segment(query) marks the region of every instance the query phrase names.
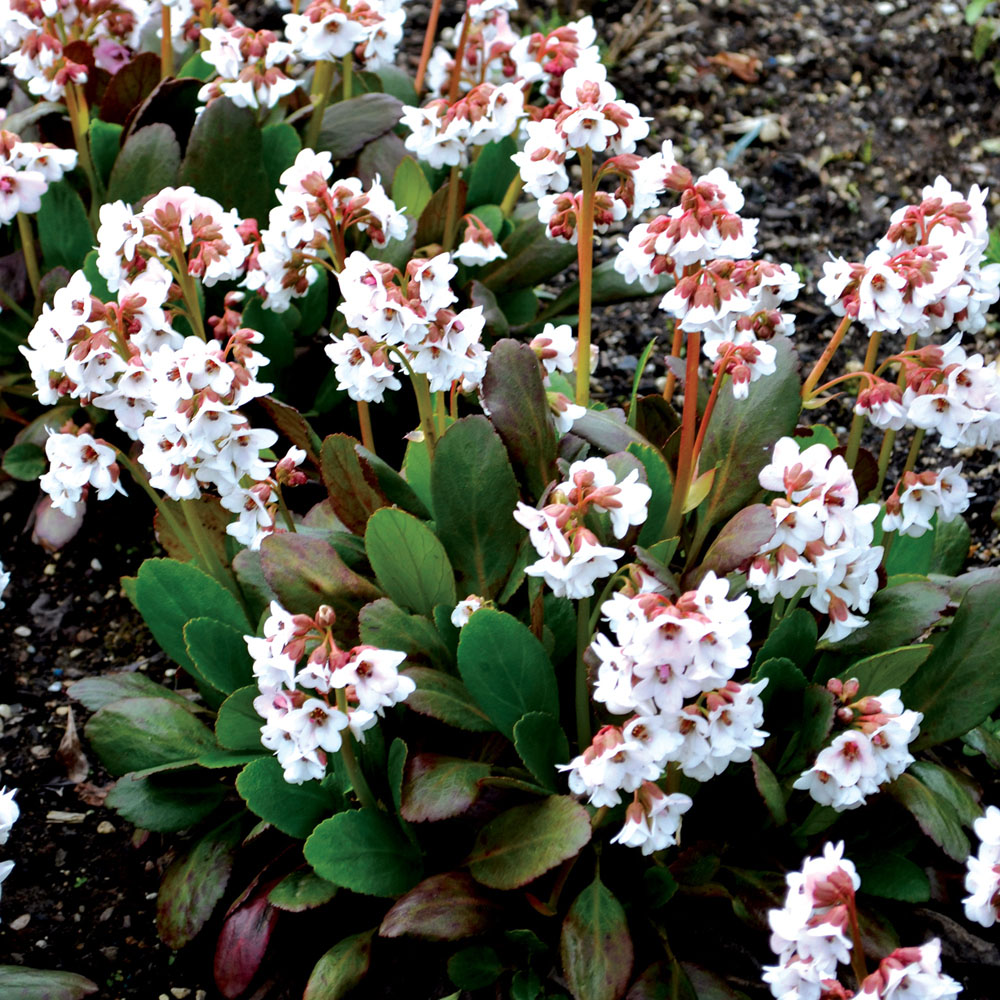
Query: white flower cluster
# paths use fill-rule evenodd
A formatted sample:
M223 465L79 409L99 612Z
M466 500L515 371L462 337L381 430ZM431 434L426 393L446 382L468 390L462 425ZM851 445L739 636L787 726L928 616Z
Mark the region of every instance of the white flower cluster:
M598 633L590 651L599 663L593 697L615 715L632 715L622 726L605 726L584 753L560 769L569 771L570 788L597 806L618 805L621 791L640 791L618 840L649 853L666 845L655 835L666 823L672 838L677 816L691 806L687 796L669 795L665 804L649 787L671 763L695 780L706 781L723 772L730 763L749 761L752 750L762 745L767 735L760 729L764 711L759 696L768 681L738 684L731 678L749 663L750 622L746 612L749 596L728 600L729 583L709 572L696 590L685 593L674 602L659 592L659 582L643 574L640 592L631 598L620 592L602 605L602 614L615 636L616 643Z
M284 14L285 35L296 56L308 60L338 60L352 53L363 68L370 71L392 64L403 35L405 15L401 0L348 0L344 4L333 0L312 0L300 14Z
M20 811L14 799L17 789L8 790L4 786L0 791L0 845L6 845L13 824L19 819ZM14 866L15 862L7 860L0 862L0 884L4 881L10 873Z
M555 595L577 599L594 595L594 580L610 575L616 568L616 560L625 554L624 550L601 545L595 534L583 524L588 509L609 513L612 532L616 538L624 538L630 526L644 523L652 490L647 485L638 481L638 469L633 469L620 483L604 458L591 458L571 464L568 480L556 485L550 496L550 503L539 511L519 501L513 517L529 531L529 538L540 558L524 570L527 575L542 577Z
M465 392L474 390L483 378L489 353L480 342L485 323L481 305L455 312L452 306L458 300L449 283L458 271L446 252L429 259L411 259L402 273L389 264L370 259L360 251L353 252L337 275L343 300L338 307L352 332L340 337L334 336L326 352L334 364L339 387L348 391L352 399L381 402L385 391L401 388L388 354L392 351L403 357L414 372L426 375L431 391L448 391L458 381Z
M199 90L198 99L207 105L221 97L229 97L237 106L258 109L272 109L280 100L298 88L300 82L289 77L284 69L294 53L293 45L280 41L274 32L264 29L256 31L237 22L231 27L203 28L200 37L208 42L208 48L200 52L204 61L215 68L218 76Z
M859 504L858 491L851 471L842 456L834 456L826 445L815 444L800 452L796 439L785 437L776 442L771 463L759 472L759 483L767 490L784 494L769 505L776 521L775 533L754 558L746 578L765 603L772 603L778 595L789 599L803 590L813 608L828 616L831 623L821 638L835 642L868 622L854 611L866 612L878 585L877 572L883 553L882 546L873 546L873 523L880 510L880 504Z
M876 794L881 786L898 778L914 760L908 749L909 744L918 736L922 713L904 708L898 689L890 689L875 697L868 696L855 701L859 688L857 680L831 679L826 686L839 702L836 720L845 728L818 754L811 768L801 774L792 787L806 790L817 803L841 811L853 809L865 804L867 796Z
M42 196L47 190L49 185L61 179L65 172L73 169L77 162L77 152L46 143L23 141L14 133L0 129L0 226L12 221L18 213L31 214L39 210Z
M931 519L937 513L940 522L951 522L967 509L971 498L975 496L961 475L962 463L957 466L948 466L937 472L923 472L919 474L907 470L886 502L886 511L882 524L884 532L894 531L913 537L919 537L932 528Z
M87 432L76 433L64 432L50 434L45 443L45 451L50 469L40 477L39 484L42 490L50 496L54 508L69 516L75 514L92 486L96 489L98 500L108 499L117 492L126 495L119 478L120 473L114 448L102 439L96 439Z
M578 344L569 325L545 323L543 330L532 338L529 345L539 359L543 374L543 384L548 390L547 397L556 428L562 434L569 432L575 421L586 414L586 408L573 403L565 394L550 390L551 377L554 373L559 372L569 375L575 371L578 363ZM590 372L594 372L598 363L599 351L596 345L591 345Z
M771 948L780 959L777 965L765 966L763 978L777 1000L848 1000L852 995L863 1000L953 1000L961 991L961 985L940 970L940 942L936 938L919 947L898 948L880 962L878 969L864 980L858 993L852 993L839 981L838 966L849 962L858 920L855 895L862 883L852 862L843 857L844 842L825 845L822 858L805 858L801 871L786 875L788 887L784 908L770 910Z
M253 669L261 693L254 701L255 710L266 722L261 728L261 743L275 753L288 783L301 784L308 780L321 780L326 773L327 755L341 750L344 730L349 729L355 738L363 742L365 731L375 725L385 709L406 699L415 689L415 683L397 671L406 653L363 645L344 651L339 648L330 631L335 621L332 609L323 604L314 617L290 614L274 600L263 626L263 637L244 636L254 664Z
M988 928L993 926L1000 918L1000 807L989 806L984 815L975 821L974 830L980 841L980 846L977 854L969 857L966 862L968 870L965 880L965 889L971 894L963 901L966 918Z
M986 311L1000 296L1000 264L982 265L982 257L990 239L985 199L987 192L974 184L967 197L955 192L944 177L939 176L933 185L923 188L921 204L901 207L892 215L888 232L863 264L846 262L842 257L826 263L818 287L835 314L854 318L867 327L869 334L880 331L925 337L955 326L961 331L976 332L984 328Z
M279 178L283 188L276 191L280 204L270 211L268 226L260 235L260 249L250 258L245 286L262 294L267 307L277 312L287 310L293 298L303 296L317 277L315 262L327 247L339 248L341 263L347 234L352 227L367 234L375 246L384 247L389 241L405 239L408 225L406 218L388 196L377 178L365 192L359 178L351 177L330 182L333 169L330 152L319 153L307 148L298 154L293 165L285 170Z

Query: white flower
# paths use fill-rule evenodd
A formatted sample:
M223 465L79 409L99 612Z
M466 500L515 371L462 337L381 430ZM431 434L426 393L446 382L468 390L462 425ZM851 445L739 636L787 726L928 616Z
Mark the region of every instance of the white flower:
M473 614L483 606L483 599L471 593L468 597L458 603L452 612L450 618L452 624L457 628L462 628L470 619Z
M5 569L2 562L0 562L0 609L5 608L5 603L2 599L3 594L7 588L10 582L11 576L10 572Z
M974 822L974 829L981 842L978 853L969 857L966 863L968 870L965 880L965 887L970 895L963 900L967 919L988 928L993 926L1000 918L1000 809L991 805L986 810L985 814Z
M5 786L0 791L0 845L6 844L12 827L19 817L20 811L14 797L17 793L17 789L8 790Z
M694 804L690 797L682 793L664 794L654 783L646 781L626 811L626 822L623 828L610 842L632 847L639 847L645 856L676 844L682 816Z

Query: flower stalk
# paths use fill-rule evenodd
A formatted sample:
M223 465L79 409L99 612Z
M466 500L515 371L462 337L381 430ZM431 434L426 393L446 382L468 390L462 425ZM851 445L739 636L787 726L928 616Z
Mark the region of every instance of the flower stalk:
M578 342L575 403L583 407L589 405L592 318L591 314L592 296L594 209L595 182L593 172L593 153L589 147L584 147L579 150L582 174L582 200L580 216L577 220L579 287Z

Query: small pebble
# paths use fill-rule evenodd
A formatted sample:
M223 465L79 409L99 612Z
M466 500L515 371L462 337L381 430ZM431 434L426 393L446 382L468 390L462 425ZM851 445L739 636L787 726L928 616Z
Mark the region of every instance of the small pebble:
M189 988L175 987L170 989L171 995L178 1000L184 1000L191 994L191 990Z
M57 567L54 563L50 563L45 566L43 570L43 575L48 576L54 576L57 571Z
M115 832L115 827L111 822L104 820L97 825L97 834L107 834Z
M26 638L31 636L31 629L23 624L14 628L14 634L19 637Z
M9 924L10 930L19 931L26 927L30 921L31 917L29 913L25 913L10 922Z
M95 571L101 571L103 568L102 564L98 558L94 558L91 560L90 567Z
M61 691L63 686L62 682L56 681L47 687L46 691L53 692L57 692Z

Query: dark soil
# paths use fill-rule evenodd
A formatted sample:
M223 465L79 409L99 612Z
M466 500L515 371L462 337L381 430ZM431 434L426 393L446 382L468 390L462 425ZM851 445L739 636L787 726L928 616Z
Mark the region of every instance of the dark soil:
M955 5L927 0L877 3L797 0L674 0L645 22L642 4L596 3L603 36L620 54L612 75L624 94L655 120L652 140L672 139L683 162L697 172L725 164L745 189L748 215L761 217L759 241L765 254L800 266L810 282L797 304L799 349L806 365L817 356L834 328L813 284L828 254L863 258L883 231L889 214L942 172L957 187L1000 186L1000 161L984 140L1000 135L1000 102L988 70L971 59L971 34ZM17 863L3 887L0 961L80 972L95 980L102 998L217 998L211 975L212 929L176 955L160 943L155 932L155 893L170 856L169 839L155 835L142 840L100 802L112 779L93 760L85 783L71 781L57 751L72 714L81 732L87 715L64 692L68 682L112 669L143 670L162 683L176 683L172 670L118 586L153 549L149 509L142 499L91 505L82 533L61 552L51 556L31 542L28 520L36 495L31 487L0 482L0 558L13 575L0 621L5 667L0 677L0 782L18 787L21 816L1 857ZM654 300L604 308L594 325L602 356L597 378L602 396L619 401L630 391L639 353L665 325ZM966 983L965 1000L992 1000L1000 950L948 916L928 911L913 915L944 938L946 967ZM394 947L366 995L429 1000L451 991L427 969L438 962L436 950ZM971 513L978 560L996 561L995 532L990 515L996 495L997 467L991 454L962 455L979 494ZM754 974L766 942L752 941L756 956L740 942L718 942L715 971L735 973L737 987L754 996L766 996ZM308 965L334 939L307 952L306 968L260 987L255 996L277 1000L300 995ZM776 136L735 151L741 121L765 115L777 126ZM723 51L759 59L759 79L746 83L710 59ZM655 391L663 360L654 358L639 383L643 391ZM980 348L990 357L998 351L994 328L980 336ZM427 5L411 4L411 24L423 25ZM860 359L864 344L849 342L845 356ZM834 420L843 426L849 414L843 406Z

